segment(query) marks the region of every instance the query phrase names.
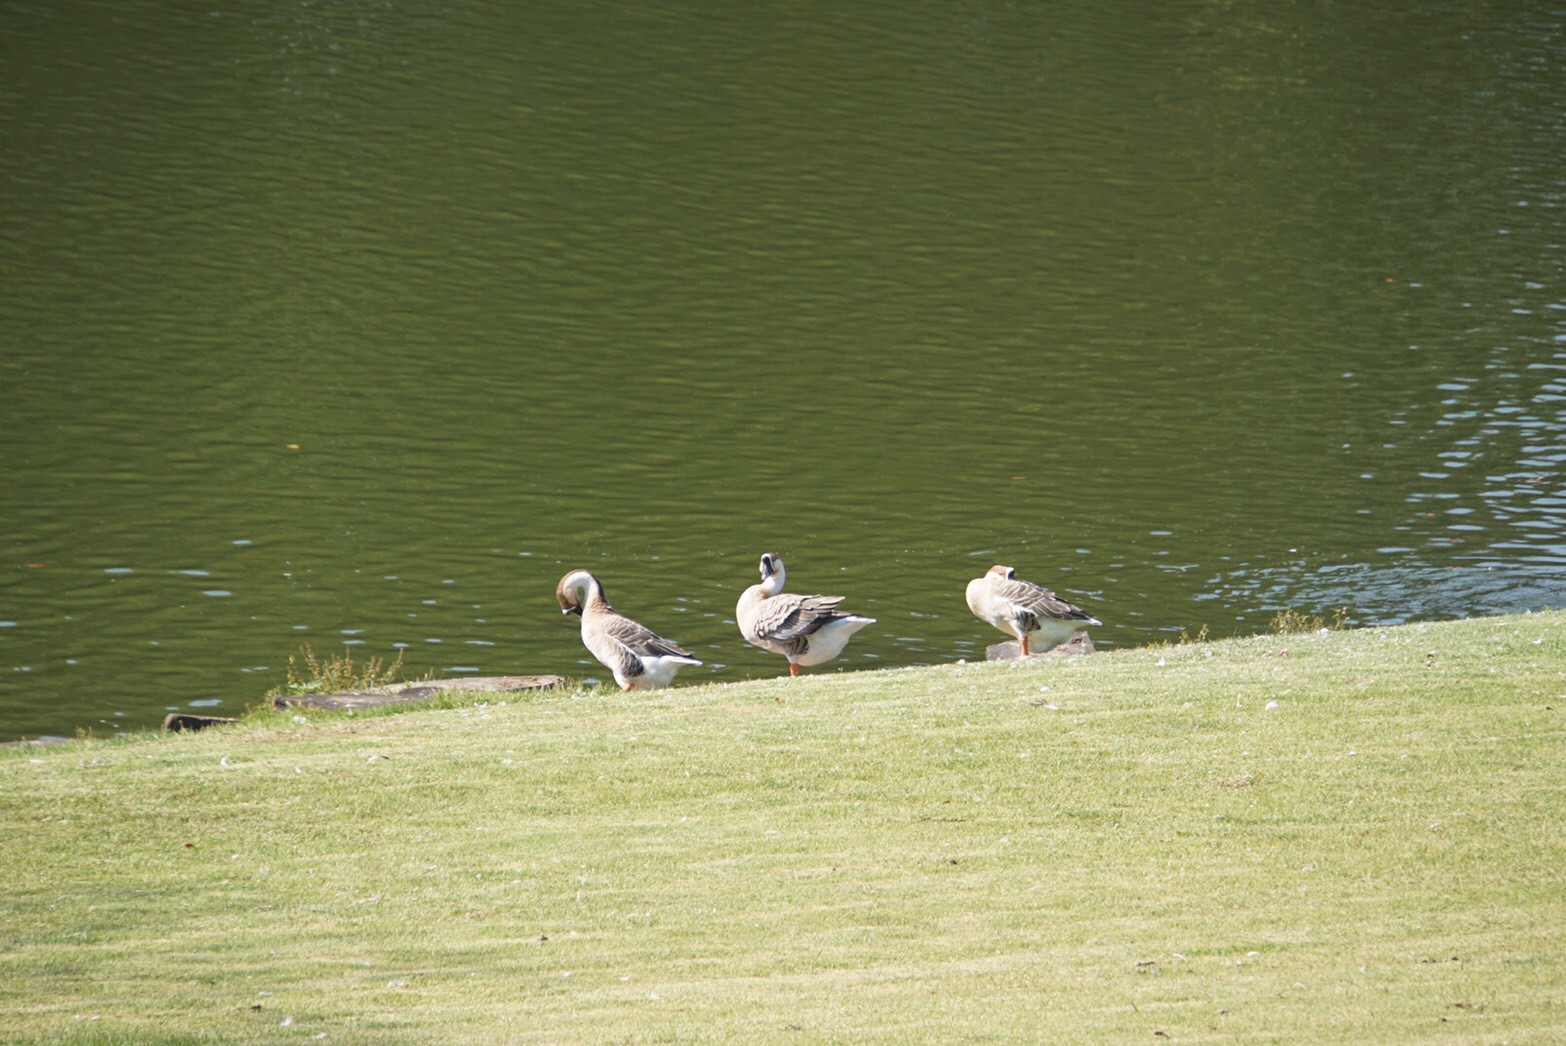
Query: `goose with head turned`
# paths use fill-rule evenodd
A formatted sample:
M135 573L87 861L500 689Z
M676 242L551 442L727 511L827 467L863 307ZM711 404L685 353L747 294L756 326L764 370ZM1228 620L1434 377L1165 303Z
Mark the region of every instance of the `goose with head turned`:
M687 665L697 666L703 664L687 651L635 621L620 614L608 603L599 579L588 570L578 569L566 573L557 586L557 598L563 614L575 613L581 616L581 636L584 646L609 670L623 691L661 688L671 683L680 667Z
M759 563L761 582L745 589L736 606L736 619L743 638L750 644L788 658L790 676L798 676L800 667L821 664L839 655L855 632L876 621L871 618L841 612L836 609L843 596L784 594L785 572L783 561L775 554L765 553Z
M1103 624L1089 613L1036 584L1017 578L1015 568L995 564L981 577L971 580L966 587L966 601L974 615L1018 639L1020 657L1043 652L1063 643L1087 626ZM1042 649L1030 649L1030 639L1035 635L1042 644Z

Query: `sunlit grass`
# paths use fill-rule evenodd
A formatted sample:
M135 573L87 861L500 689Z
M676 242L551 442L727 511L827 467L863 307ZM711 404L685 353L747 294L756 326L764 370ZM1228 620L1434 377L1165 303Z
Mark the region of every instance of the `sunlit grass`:
M1312 615L1305 612L1290 608L1276 612L1270 623L1271 632L1282 635L1315 632L1323 630L1340 630L1348 627L1350 616L1348 607L1337 607L1330 616Z
M399 681L403 660L403 651L399 649L394 659L388 664L383 658L372 656L361 662L355 662L351 647L325 655L318 655L311 644L305 642L299 652L288 656L285 681L268 693L266 697L375 690Z
M21 1042L1100 1041L1542 1040L1566 1024L1566 896L1559 875L1566 862L1566 615L1554 613L1397 629L1280 635L1058 659L815 676L652 692L558 691L379 718L280 719L194 734L10 752L0 759L0 824L7 839L0 1010Z

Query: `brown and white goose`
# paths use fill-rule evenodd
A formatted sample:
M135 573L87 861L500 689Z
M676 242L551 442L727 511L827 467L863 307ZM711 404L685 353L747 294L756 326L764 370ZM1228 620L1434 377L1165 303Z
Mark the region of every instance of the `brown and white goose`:
M836 608L844 596L784 594L785 570L782 560L774 554L765 553L759 563L761 582L745 589L736 606L736 619L743 638L750 644L788 658L790 676L798 676L800 667L824 663L840 654L853 634L876 619L840 612Z
M1085 626L1103 624L1085 611L1036 584L1017 578L1013 567L996 564L986 574L969 582L966 589L966 601L971 611L979 618L1016 637L1019 645L1020 656L1043 652L1063 643ZM1043 649L1030 650L1030 636L1037 636Z
M559 582L556 595L563 613L578 613L581 617L581 636L583 643L596 659L611 671L616 682L624 691L661 688L670 684L681 666L703 664L687 651L635 621L616 612L608 602L599 579L588 570L578 569L567 573Z

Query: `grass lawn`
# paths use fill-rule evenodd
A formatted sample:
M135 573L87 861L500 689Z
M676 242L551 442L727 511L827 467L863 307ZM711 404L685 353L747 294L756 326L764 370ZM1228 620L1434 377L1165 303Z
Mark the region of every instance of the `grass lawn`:
M634 695L579 690L373 717L270 717L206 732L0 752L0 1039L25 1042L138 1043L1384 1041L1566 1041L1566 613L1549 613L1397 628L1266 637L1034 661L816 675Z

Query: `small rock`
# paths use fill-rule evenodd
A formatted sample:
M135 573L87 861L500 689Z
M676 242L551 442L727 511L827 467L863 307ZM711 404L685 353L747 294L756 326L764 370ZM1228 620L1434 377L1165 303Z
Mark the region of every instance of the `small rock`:
M165 732L182 732L202 730L212 726L235 723L239 720L234 718L175 713L171 713L165 717L161 727Z
M1086 631L1076 633L1067 641L1046 651L1030 654L1029 658L1084 655L1096 652L1096 647ZM990 661L1013 660L1019 658L1019 644L1014 639L986 647L986 659Z

